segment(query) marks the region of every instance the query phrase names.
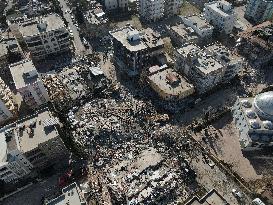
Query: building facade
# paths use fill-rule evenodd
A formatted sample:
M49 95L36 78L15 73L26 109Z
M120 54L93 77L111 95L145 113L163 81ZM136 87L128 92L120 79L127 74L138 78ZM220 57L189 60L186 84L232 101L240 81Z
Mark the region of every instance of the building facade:
M49 101L49 97L47 92L34 65L33 65L32 61L28 60L29 61L23 61L10 65L10 69L16 89L17 93L18 91L22 97L23 100L30 108L35 109L42 105L47 103Z
M233 30L236 18L233 9L232 5L230 3L223 0L219 1L217 1L206 3L204 9L204 16L217 30L226 34L230 34L232 31Z
M175 64L176 68L186 76L195 86L198 93L201 94L205 93L214 88L214 87L222 82L222 78L224 75L224 68L219 61L212 56L208 54L197 46L192 44L188 44L179 49L175 52L176 60Z
M248 98L238 98L238 99L233 107L233 115L235 124L239 132L239 139L242 149L246 150L257 149L267 146L273 146L273 90L268 92L263 93L256 95L253 99L252 97Z
M180 12L183 2L182 0L165 0L164 11L164 13L166 17L170 17L175 15L179 15L180 13Z
M159 34L155 33L151 28L145 30L141 33L137 30L131 26L127 26L110 32L110 33L113 38L114 56L114 61L117 66L128 74L131 75L138 75L141 71L141 70L149 65L151 58L159 55L163 53L164 43Z
M183 16L181 17L183 22L186 26L190 27L196 32L199 37L201 41L207 40L211 38L213 33L214 27L211 25L209 23L203 16L199 15L192 15L190 16Z
M128 0L105 0L104 3L106 10L110 11L113 10L120 9L126 11L128 10Z
M71 41L69 33L61 17L56 14L51 14L46 16L36 17L30 19L24 18L19 18L12 21L8 21L9 26L14 35L17 37L18 41L21 41L25 43L29 52L30 52L33 59L36 60L44 59L47 56L51 54L56 54L61 52L70 51Z
M142 19L149 22L152 21L152 22L156 21L160 19L164 16L165 2L165 0L140 0L139 4L139 9L140 15Z
M267 0L249 0L247 3L245 14L245 18L246 18L256 23L261 23L265 21L271 20L273 16L273 1Z

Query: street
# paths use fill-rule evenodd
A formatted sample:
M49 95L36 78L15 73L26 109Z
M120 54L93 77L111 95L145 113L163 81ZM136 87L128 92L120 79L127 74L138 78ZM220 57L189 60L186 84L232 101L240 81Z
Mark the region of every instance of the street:
M75 26L71 17L71 11L70 9L64 0L59 0L60 5L63 13L64 17L68 23L70 30L72 30L74 38L75 54L80 56L84 55L86 50L82 42L78 31L76 26Z

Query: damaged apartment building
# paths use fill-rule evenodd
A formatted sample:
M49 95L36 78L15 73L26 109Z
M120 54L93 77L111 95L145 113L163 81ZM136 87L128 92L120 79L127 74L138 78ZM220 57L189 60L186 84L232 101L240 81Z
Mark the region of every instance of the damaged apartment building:
M268 64L273 58L273 26L272 22L268 21L259 25L252 27L247 30L243 32L238 34L237 46L239 53L246 57L252 64L258 67Z
M142 19L149 22L153 22L158 20L164 17L164 16L168 17L176 15L178 15L180 12L181 7L183 2L180 0L140 0L139 5L139 12Z
M133 28L132 26L128 25L128 26L109 32L113 38L114 56L114 61L117 66L120 70L124 71L131 76L140 74L143 68L152 66L151 64L154 56L156 57L164 53L164 43L159 34L155 33L152 29L148 28L141 32Z
M10 29L19 42L24 42L27 46L26 50L30 52L31 56L34 60L38 60L43 59L50 54L54 54L69 51L71 45L71 41L69 33L61 17L57 14L50 14L50 15L31 18L21 17L13 19L8 19L8 24Z
M188 44L180 48L175 51L176 58L175 67L187 77L196 87L197 92L201 94L207 92L212 89L217 85L223 83L228 82L238 74L242 67L242 59L230 51L226 47L219 45L209 45L203 49L193 44Z
M190 15L188 16L180 16L183 23L180 23L175 25L168 28L169 33L172 40L175 44L180 46L184 44L191 43L199 45L204 45L209 43L212 41L212 37L214 29L214 27L207 21L203 15Z

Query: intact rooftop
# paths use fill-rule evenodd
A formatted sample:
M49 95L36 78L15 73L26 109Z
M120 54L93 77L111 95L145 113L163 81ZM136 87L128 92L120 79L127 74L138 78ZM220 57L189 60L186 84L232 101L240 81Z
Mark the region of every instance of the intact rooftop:
M181 96L185 97L193 93L194 93L194 86L186 81L183 77L174 71L170 68L163 68L158 66L154 66L149 69L149 70L151 74L148 77L149 80L154 83L157 88L159 91L171 96Z
M209 24L209 22L203 17L199 15L193 15L189 16L184 16L184 18L190 20L193 24L194 25L200 30L207 29L213 29L213 26Z
M34 18L32 19L28 19L24 22L20 24L19 25L19 30L21 33L23 37L32 36L38 35L38 34L55 30L65 27L65 25L63 21L59 15L55 14L51 14L46 16ZM43 24L45 29L40 29L42 28L38 26Z
M15 135L18 140L20 149L23 153L26 152L30 151L36 148L41 144L47 141L55 138L59 136L58 132L55 125L58 125L59 123L58 119L52 116L52 114L47 110L34 114L36 115L32 116L28 119L23 120L19 122L14 130Z
M122 28L121 28L110 32L111 35L124 46L130 51L135 52L133 51L138 51L159 46L163 46L164 44L163 40L161 39L159 34L155 33L152 29L149 28L144 30L143 33L142 33L135 29L131 26L127 26ZM129 38L134 38L133 40Z
M27 85L37 81L38 79L38 73L32 61L22 61L14 64L10 65L10 71L14 82L17 90L18 89L25 87ZM27 76L28 73L32 75Z

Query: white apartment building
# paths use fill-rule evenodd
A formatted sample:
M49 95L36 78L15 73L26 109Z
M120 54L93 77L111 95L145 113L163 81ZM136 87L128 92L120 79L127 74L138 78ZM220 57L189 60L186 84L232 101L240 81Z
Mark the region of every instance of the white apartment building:
M181 0L165 0L164 12L166 17L168 17L180 14L181 7L183 3L183 1Z
M10 65L10 70L16 89L17 93L18 91L22 97L23 101L31 108L33 109L37 108L41 105L45 104L49 101L49 97L45 88L35 67L32 61L28 60L29 61L23 61Z
M128 0L105 0L104 2L106 10L113 10L117 9L128 10Z
M16 181L30 173L33 167L29 161L19 152L17 148L18 148L15 141L10 135L10 130L3 128L0 132L0 179L6 182L7 183Z
M203 16L199 15L192 15L190 16L181 16L183 23L187 26L192 28L201 39L208 39L212 37L214 27L211 25L209 23Z
M234 27L235 21L236 20L232 5L230 3L223 0L219 0L221 1L217 1L206 3L204 9L204 15L207 20L216 28L221 32L223 32L227 34L230 34L232 31Z
M1 78L0 80L0 124L1 124L14 117L15 117L17 112L16 113L17 108L15 104L13 99L11 90L8 87Z
M157 20L162 18L164 15L165 0L140 0L139 10L141 18L142 18L147 21L153 21L153 22Z
M29 18L23 18L13 19L12 21L8 21L11 30L16 37L20 40L26 43L27 47L30 52L33 59L38 60L45 58L48 55L66 51L70 50L71 41L69 33L61 17L56 14L50 14L50 15L28 19Z
M64 144L59 135L57 128L60 124L58 118L54 117L51 112L46 109L39 111L33 115L18 121L14 124L12 124L0 130L0 179L2 179L6 182L13 182L25 177L34 169L39 170L51 165L58 163L66 157L68 153Z
M249 0L247 3L245 14L245 17L250 20L254 21L256 23L261 23L268 20L272 19L273 13L273 1L269 0Z

